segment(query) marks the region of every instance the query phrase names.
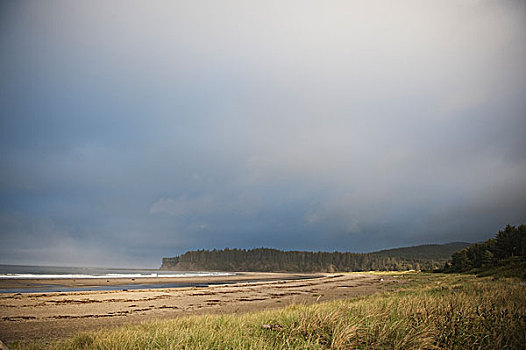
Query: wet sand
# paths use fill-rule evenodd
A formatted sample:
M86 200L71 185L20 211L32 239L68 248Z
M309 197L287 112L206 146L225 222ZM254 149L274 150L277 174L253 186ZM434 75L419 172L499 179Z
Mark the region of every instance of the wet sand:
M177 278L177 282L209 284L211 282L231 281L235 277L238 283L226 285L211 285L207 287L199 287L106 291L47 293L0 294L0 339L7 343L11 342L37 339L48 340L70 336L80 331L138 323L149 320L166 319L195 314L244 312L281 307L295 303L304 303L309 304L317 302L375 293L398 285L400 279L370 274L334 274L318 275L245 273L241 275L187 278ZM91 285L106 283L122 284L123 281L59 280L60 285L66 283L70 286ZM50 280L32 281L31 283L51 284ZM293 280L299 277L314 277L310 279ZM145 283L144 279L136 279L137 283ZM126 278L124 283L136 282ZM22 284L27 282L17 281Z
M44 292L51 289L57 292L61 292L77 288L82 289L109 290L114 290L118 287L134 289L156 288L164 286L168 288L203 286L227 283L251 282L279 280L289 280L322 277L324 275L316 274L269 273L249 272L244 272L229 276L205 276L183 277L149 277L127 278L96 278L74 279L0 279L0 293L6 290L17 290L12 293L37 292L35 293Z

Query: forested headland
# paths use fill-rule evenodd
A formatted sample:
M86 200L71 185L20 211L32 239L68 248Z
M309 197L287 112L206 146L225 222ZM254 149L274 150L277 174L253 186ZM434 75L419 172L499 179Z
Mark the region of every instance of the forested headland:
M497 275L509 277L513 276L526 278L526 225L513 226L508 225L497 233L495 237L484 242L473 244L453 254L450 262L446 263L444 270L446 272L470 272L477 273L481 275Z
M450 258L453 253L466 247L470 243L457 242L446 244L432 244L386 250L370 253L330 252L288 251L267 248L245 249L200 250L190 251L175 257L163 258L161 269L168 270L196 270L219 271L304 272L341 272L377 270L382 271L421 270L437 270L443 267Z

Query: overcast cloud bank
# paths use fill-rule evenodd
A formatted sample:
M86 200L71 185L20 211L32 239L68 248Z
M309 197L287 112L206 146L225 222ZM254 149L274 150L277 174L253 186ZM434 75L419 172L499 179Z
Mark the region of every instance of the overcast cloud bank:
M137 266L158 266L161 256L173 256L188 249L262 246L288 249L364 251L424 243L485 240L506 224L526 223L526 1L334 1L324 2L286 1L245 2L241 1L163 1L122 5L115 1L69 1L3 2L0 6L0 117L0 263Z

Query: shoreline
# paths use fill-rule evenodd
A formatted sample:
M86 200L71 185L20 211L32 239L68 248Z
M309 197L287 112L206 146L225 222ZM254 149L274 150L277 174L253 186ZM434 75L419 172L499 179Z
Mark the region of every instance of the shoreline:
M207 287L211 285L231 284L279 280L297 280L323 277L325 274L282 273L247 272L239 272L232 275L177 277L163 277L107 278L55 278L51 279L45 278L40 279L36 278L24 279L0 279L0 294L33 293L50 293L73 292L104 291L113 291L121 289L136 290L145 289L203 287Z

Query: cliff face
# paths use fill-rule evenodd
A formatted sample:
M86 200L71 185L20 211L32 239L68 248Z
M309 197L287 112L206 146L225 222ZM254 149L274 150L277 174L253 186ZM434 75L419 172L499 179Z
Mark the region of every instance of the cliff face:
M201 271L205 270L210 271L210 269L206 269L202 266L196 263L184 262L180 261L179 257L171 257L169 258L162 258L162 264L159 270L178 271Z
M177 266L178 266L179 261L179 257L171 257L169 258L163 258L162 260L162 264L160 268L162 270L178 270Z

